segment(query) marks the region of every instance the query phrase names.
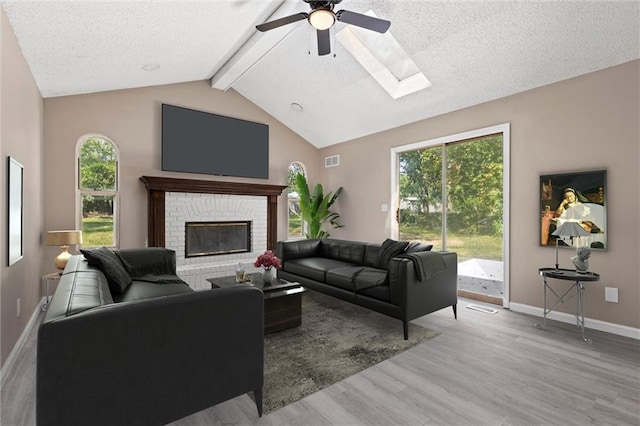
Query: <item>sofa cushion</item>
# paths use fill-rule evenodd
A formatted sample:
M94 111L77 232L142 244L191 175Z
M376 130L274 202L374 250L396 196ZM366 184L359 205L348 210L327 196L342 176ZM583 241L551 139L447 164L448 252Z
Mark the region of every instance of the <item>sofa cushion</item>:
M303 239L305 240L288 241L287 244L278 243L278 252L277 254L281 261L285 259L289 260L297 258L314 257L319 256L319 251L321 243L321 239Z
M362 265L364 261L364 256L366 245L365 243L349 241L329 239L321 240L320 250L321 256L331 259L339 260L353 264Z
M387 271L379 269L359 266L360 265L355 265L333 269L326 272L326 283L338 287L349 290L356 291L385 284L387 281Z
M429 251L433 248L433 244L428 244L422 243L419 241L414 241L410 242L405 251L406 254L409 254L424 251Z
M71 316L90 309L109 304L114 303L105 275L94 267L88 266L86 261L76 262L81 265L76 272L64 274L61 278L48 310L47 315L60 316ZM82 256L73 256L77 258L82 258Z
M355 277L354 282L356 290L359 291L373 287L380 286L388 283L388 272L389 271L375 268L363 268Z
M106 277L112 294L119 294L123 293L133 280L124 267L117 255L105 247L95 249L79 249L87 260L90 266L94 266L101 270Z
M284 263L283 269L287 272L305 277L320 282L325 282L326 274L327 271L343 267L354 266L350 263L338 260L319 257L314 257L310 258L304 258L289 260Z
M353 265L332 269L326 272L326 283L341 288L352 291L356 291L355 282L355 278L358 273L362 271L363 267L358 265Z
M368 244L365 250L364 262L363 265L370 267L375 267L381 247L381 244Z
M381 248L378 254L378 257L374 265L377 268L386 270L388 266L389 261L394 257L404 252L408 244L408 241L397 241L390 239L386 239L382 244Z
M134 280L122 294L118 295L114 298L116 302L126 302L170 295L193 292L193 290L185 283L159 284L143 281Z
M69 299L67 315L68 316L99 306L113 303L113 300L104 277L100 276L98 270L93 274L90 272L78 273L73 276L74 283L72 292Z

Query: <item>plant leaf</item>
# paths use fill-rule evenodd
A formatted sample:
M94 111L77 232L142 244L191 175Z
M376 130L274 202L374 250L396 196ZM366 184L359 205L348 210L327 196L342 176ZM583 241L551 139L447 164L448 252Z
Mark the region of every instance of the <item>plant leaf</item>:
M299 173L295 176L296 184L299 196L300 215L307 228L305 235L306 238L327 238L330 234L322 229L322 223L328 221L334 229L344 226L337 222L339 214L330 210L330 206L334 203L342 191L342 187L338 188L335 193L329 192L325 195L322 185L318 183L314 187L312 192L310 192L308 182L303 174Z

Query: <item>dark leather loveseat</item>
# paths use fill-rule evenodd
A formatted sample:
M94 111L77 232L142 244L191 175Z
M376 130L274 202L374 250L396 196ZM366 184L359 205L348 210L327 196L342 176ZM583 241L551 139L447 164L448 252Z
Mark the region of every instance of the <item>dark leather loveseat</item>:
M36 416L38 425L159 425L171 422L252 390L260 416L262 411L263 361L264 347L263 324L263 295L259 289L249 286L195 292L175 275L175 252L161 248L146 248L115 251L129 277L124 290L121 276L106 277L102 270L89 264L82 255L73 256L63 272L59 284L38 331L37 356ZM107 266L101 265L109 275L117 274Z
M404 338L408 340L408 322L426 314L451 306L457 319L457 254L452 252L432 252L429 246L387 240L382 244L377 244L331 239L308 239L277 242L277 256L282 260L282 267L278 271L278 277L286 280L299 282L305 287L325 293L401 320L403 324Z

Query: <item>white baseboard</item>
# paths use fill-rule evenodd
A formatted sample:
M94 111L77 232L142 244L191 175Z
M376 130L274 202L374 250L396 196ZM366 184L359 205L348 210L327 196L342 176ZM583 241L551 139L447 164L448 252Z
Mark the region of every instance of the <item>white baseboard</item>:
M589 328L639 340L640 340L640 329L603 321L592 319L585 317L585 328ZM544 308L511 302L509 305L509 309L513 311L540 317L544 316ZM576 319L574 315L566 313L552 311L547 314L547 318L553 320L565 323L572 324L576 324Z
M34 325L35 325L44 305L45 298L43 297L32 314L32 315L25 327L20 337L14 346L5 363L0 371L0 387L4 386L6 380L12 370L18 355L20 351L23 347Z

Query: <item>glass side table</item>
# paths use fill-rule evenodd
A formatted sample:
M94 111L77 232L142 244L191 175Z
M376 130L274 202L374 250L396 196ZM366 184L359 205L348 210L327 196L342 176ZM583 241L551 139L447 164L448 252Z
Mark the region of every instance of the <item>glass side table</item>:
M42 312L47 310L53 294L50 293L50 284L53 280L57 283L61 277L61 273L55 272L57 273L53 273L47 274L42 277L42 283L44 288L45 294L45 301L42 307Z
M581 334L583 341L590 344L592 340L585 336L584 321L585 282L592 282L599 281L600 277L597 273L589 272L583 273L579 273L574 270L567 269L545 268L539 268L539 273L543 278L544 315L542 324L537 323L533 325L538 328L542 328L546 326L547 315L559 304L563 304L574 296L577 296L577 307L575 316L577 327L581 330ZM551 278L559 280L573 281L573 286L569 287L564 293L560 294L553 289L548 283L547 278ZM548 290L556 298L555 303L548 308L547 294Z

